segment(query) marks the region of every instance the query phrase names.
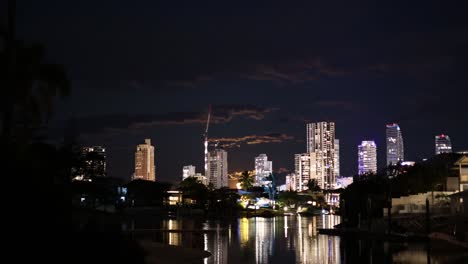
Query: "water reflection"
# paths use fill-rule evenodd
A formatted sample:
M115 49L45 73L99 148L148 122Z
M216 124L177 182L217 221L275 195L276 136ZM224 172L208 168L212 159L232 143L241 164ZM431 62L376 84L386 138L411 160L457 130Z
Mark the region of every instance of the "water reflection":
M319 236L316 229L323 226L330 227L339 223L339 217L335 216L315 217L285 216L286 217L264 218L242 218L238 220L238 238L232 238L234 242L229 248L229 263L279 263L283 261L301 263L339 263L340 257L339 237ZM225 263L215 260L207 263ZM208 248L208 251L213 252L214 249ZM238 247L236 247L236 239L238 242Z
M173 219L155 220L150 227L133 222L124 225L133 228L148 228L174 230L174 232L157 232L151 233L151 239L168 244L201 249L211 252L212 256L204 260L205 264L243 263L324 263L328 264L341 263L414 263L438 263L437 258L431 257L429 259L425 246L392 244L369 240L341 239L337 237L322 235L318 234L318 228L330 228L340 223L340 217L331 215L311 217L291 216L268 218L244 218L220 221L209 221L202 219ZM183 230L191 230L191 232L183 232Z

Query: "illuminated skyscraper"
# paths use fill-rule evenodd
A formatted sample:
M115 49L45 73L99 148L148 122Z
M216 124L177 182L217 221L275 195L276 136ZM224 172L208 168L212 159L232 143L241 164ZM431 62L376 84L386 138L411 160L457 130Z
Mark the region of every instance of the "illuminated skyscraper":
M387 165L393 164L397 164L399 161L403 161L404 159L404 147L402 135L400 128L397 123L392 123L394 124L389 124L386 126L386 130L387 158Z
M443 153L452 153L452 146L450 138L448 135L440 134L442 135L436 135L435 138L435 151L436 155Z
M154 151L154 146L151 145L151 139L145 139L145 144L138 145L135 154L135 173L132 180L139 179L151 181L155 181L155 174Z
M316 163L316 178L320 179L321 185L319 186L323 189L330 189L334 188L336 184L335 165L335 122L320 122L316 123L311 123L307 124L307 153L315 153Z
M272 172L272 161L268 161L268 158L266 154L261 154L257 157L255 157L255 173L256 171L255 178L255 185L260 186L262 186L268 183L267 178L268 177L269 177Z
M316 168L317 160L314 152L309 153L295 154L295 182L296 186L295 190L300 192L308 189L307 185L309 180L313 179L317 180L319 186L322 188L323 182L321 177L317 177Z
M358 174L361 175L369 173L376 173L377 171L377 149L376 145L374 141L362 141L362 142L358 147Z
M207 166L208 172L207 178L208 182L212 184L216 188L228 187L228 172L227 153L224 149L216 148L208 153L208 162Z

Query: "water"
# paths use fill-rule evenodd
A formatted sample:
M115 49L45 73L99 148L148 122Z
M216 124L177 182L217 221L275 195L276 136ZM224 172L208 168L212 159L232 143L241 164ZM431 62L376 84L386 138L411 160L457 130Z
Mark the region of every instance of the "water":
M184 218L180 219L166 219L152 220L147 218L140 220L133 219L125 224L125 229L140 229L145 228L179 230L198 230L198 232L151 232L140 234L138 238L143 238L174 245L208 250L213 255L204 261L205 264L212 263L283 263L377 263L448 263L439 257L430 255L425 245L411 244L412 245L391 244L382 242L365 240L346 240L339 237L318 234L318 228L331 228L340 222L340 217L331 215L309 217L293 216L284 216L269 218L242 218L222 221Z

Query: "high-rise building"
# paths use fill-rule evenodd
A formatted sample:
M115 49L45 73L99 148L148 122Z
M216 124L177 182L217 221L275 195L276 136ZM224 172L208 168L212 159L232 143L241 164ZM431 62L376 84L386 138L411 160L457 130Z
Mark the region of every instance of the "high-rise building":
M268 161L268 158L266 154L261 154L257 157L255 157L255 185L258 186L262 186L269 183L268 178L272 172L272 161Z
M313 179L317 180L319 186L322 188L323 184L322 178L317 177L316 168L317 160L314 152L309 153L295 154L295 173L296 191L302 191L308 189L307 185L309 180Z
M401 129L400 128L397 123L392 123L394 124L387 124L386 128L387 160L387 165L394 164L394 165L398 163L399 162L404 160L404 147Z
M93 146L91 147L85 147L81 148L81 158L83 162L81 165L72 169L73 180L88 180L94 177L103 177L107 175L106 166L106 149L101 146Z
M190 177L194 176L196 172L195 171L195 166L191 165L186 165L188 166L183 166L182 173L182 180L184 180L188 177Z
M450 138L448 135L440 134L442 135L436 135L435 138L435 151L436 155L443 153L452 153L452 146Z
M322 189L331 189L336 186L335 163L335 122L319 122L317 123L311 123L307 124L307 153L315 153L316 163L316 178L320 180Z
M154 150L154 146L151 145L151 139L145 139L145 144L139 144L136 149L135 156L135 171L133 179L139 179L151 181L155 181L155 173Z
M228 187L228 172L227 153L224 149L218 148L213 149L215 150L209 151L207 168L208 170L207 180L216 188Z
M376 145L374 141L362 141L362 142L358 147L358 174L361 175L369 173L376 173L377 171L377 149Z
M286 188L285 186L286 191L296 191L297 184L296 183L296 177L295 173L291 173L287 175L286 176L286 183L285 181Z
M334 156L334 171L335 179L338 177L340 177L340 154L339 139L335 139Z

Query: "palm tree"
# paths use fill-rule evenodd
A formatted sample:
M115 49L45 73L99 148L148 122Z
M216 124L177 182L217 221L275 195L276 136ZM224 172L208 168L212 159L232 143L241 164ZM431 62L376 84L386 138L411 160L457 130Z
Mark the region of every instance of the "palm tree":
M9 20L8 31L6 35L6 49L0 52L0 65L7 68L0 71L0 80L3 82L0 96L2 107L1 111L2 125L2 136L8 140L13 135L18 135L19 132L25 132L41 124L49 118L53 108L53 101L56 96L63 96L68 95L70 88L70 83L67 77L65 70L62 65L45 63L44 61L45 55L44 48L40 45L27 45L22 42L15 39L15 1L9 1Z
M247 190L252 187L253 187L253 179L251 175L250 175L248 171L244 171L241 176L239 180L240 183L243 190Z

